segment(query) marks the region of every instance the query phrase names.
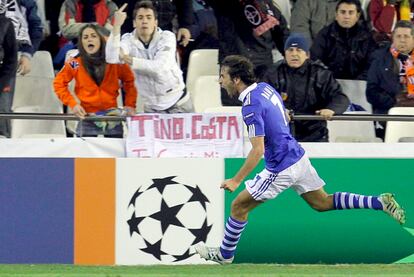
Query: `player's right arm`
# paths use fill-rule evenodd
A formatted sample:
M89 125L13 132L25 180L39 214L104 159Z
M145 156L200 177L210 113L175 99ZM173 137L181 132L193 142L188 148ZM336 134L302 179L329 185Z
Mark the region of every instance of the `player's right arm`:
M237 173L233 178L225 180L220 187L229 191L233 192L247 176L258 164L262 157L264 153L264 136L258 136L256 137L251 137L250 140L252 147L244 163Z

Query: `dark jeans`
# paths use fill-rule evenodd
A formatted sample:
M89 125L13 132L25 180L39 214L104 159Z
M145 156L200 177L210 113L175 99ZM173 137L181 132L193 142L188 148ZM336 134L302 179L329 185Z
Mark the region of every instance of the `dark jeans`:
M3 113L12 113L11 109L12 107L14 94L16 77L13 77L10 81L10 91L8 92L0 92L0 112ZM11 137L11 120L9 119L0 119L0 135L9 138Z

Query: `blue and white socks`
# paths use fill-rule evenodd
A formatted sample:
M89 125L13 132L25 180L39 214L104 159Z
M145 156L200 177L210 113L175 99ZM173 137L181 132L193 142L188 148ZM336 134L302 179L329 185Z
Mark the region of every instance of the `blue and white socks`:
M225 233L220 249L221 254L224 259L229 259L233 257L242 232L247 224L247 221L242 222L235 219L234 219L230 216L227 221L226 224L224 232Z
M383 206L378 197L374 196L366 196L352 193L344 192L337 192L333 194L333 199L334 209L338 210L347 209L367 209L382 210Z

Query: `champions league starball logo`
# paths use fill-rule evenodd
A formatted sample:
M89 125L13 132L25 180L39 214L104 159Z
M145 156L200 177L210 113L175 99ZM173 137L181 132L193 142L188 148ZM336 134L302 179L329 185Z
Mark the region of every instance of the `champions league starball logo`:
M152 184L143 185L138 188L132 197L129 203L128 208L131 215L127 223L129 227L132 242L137 245L137 249L150 255L160 261L176 262L184 260L196 254L190 250L190 247L202 241L205 242L211 230L213 225L208 225L207 218L207 207L210 202L206 196L197 185L182 184L175 181L176 176L168 176L170 177L152 179Z

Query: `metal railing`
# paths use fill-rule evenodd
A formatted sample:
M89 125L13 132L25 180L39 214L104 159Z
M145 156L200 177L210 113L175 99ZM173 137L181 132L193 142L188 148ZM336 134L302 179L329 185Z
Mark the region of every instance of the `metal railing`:
M125 121L128 116L88 116L82 119L74 115L67 114L53 113L0 113L0 119L14 119L37 120L54 120L93 121ZM350 121L414 121L414 115L392 115L372 114L350 115L344 114L342 115L334 115L331 120ZM322 116L318 115L293 115L292 118L294 120L325 120Z

